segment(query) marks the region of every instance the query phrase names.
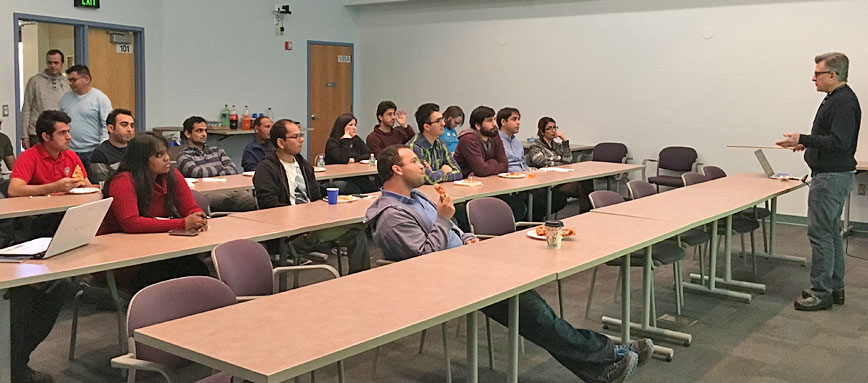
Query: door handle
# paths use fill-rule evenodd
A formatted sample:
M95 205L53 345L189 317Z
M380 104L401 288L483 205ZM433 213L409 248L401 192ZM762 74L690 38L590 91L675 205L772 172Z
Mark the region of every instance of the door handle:
M310 120L316 120L317 118L316 114L311 114L310 118L312 119Z

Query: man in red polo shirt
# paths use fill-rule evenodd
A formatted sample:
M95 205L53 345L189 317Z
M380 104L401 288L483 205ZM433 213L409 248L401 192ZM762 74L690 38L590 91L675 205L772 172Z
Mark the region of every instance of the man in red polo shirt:
M76 187L83 186L93 186L87 179L86 171L81 161L75 153L68 150L71 139L69 125L70 119L66 113L54 110L46 110L39 115L36 124L36 130L40 143L35 145L21 154L12 172L8 193L9 197L43 195L53 193L65 193Z

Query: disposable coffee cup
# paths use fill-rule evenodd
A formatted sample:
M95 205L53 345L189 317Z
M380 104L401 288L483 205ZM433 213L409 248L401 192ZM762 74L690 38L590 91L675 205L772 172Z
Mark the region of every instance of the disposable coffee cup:
M326 188L327 194L328 204L332 205L336 205L338 200L339 190L338 188Z
M563 222L556 220L550 220L545 222L546 236L547 247L557 249L561 248L562 238L562 233L564 225Z

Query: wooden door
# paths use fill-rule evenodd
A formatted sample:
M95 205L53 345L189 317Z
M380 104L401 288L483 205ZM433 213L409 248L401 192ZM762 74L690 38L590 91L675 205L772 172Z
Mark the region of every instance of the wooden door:
M307 127L311 129L307 134L308 138L308 157L312 160L317 155L324 152L325 145L336 118L343 113L352 112L353 74L353 47L342 45L330 45L311 43L309 51L309 93L310 113Z
M111 101L113 108L120 108L129 109L135 116L135 57L133 43L117 45L111 42L109 30L100 28L90 27L88 31L88 64L92 77L92 85L106 94ZM132 34L128 32L111 32L116 33L126 33L132 41Z

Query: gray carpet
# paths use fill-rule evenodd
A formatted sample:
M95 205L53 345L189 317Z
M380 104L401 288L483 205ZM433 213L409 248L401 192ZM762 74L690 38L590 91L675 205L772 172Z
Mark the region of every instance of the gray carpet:
M868 382L868 279L868 261L847 257L847 303L830 311L808 313L793 311L792 301L807 284L809 267L760 259L758 281L767 284L767 294L757 296L748 304L685 292L684 318L697 320L694 325L682 326L662 321L657 324L693 334L695 342L689 347L659 342L675 349L674 361L655 360L640 368L630 382ZM109 359L117 355L115 314L85 307L82 314L76 360L71 362L67 358L71 311L65 309L50 336L34 353L31 365L54 376L56 382L124 382L119 370L109 367ZM440 327L429 330L424 354L417 356L420 335L414 335L386 345L381 350L377 382L444 382L445 374ZM619 316L621 304L613 302L617 268L601 267L593 306L587 321L584 310L591 272L580 273L564 281L567 320L577 326L603 331L599 318L603 315ZM520 381L525 382L574 382L579 380L538 347L527 341L525 353L520 356ZM505 328L494 323L495 371L488 368L484 321L480 319L480 382L496 382L505 380L506 357L503 352L507 344ZM810 256L804 226L779 225L778 230L779 252L799 256ZM456 339L457 320L447 324L454 382L466 381L464 332ZM671 266L656 271L658 315L674 312ZM373 352L366 352L345 361L348 382L371 381ZM641 272L637 269L632 273L633 319L641 316ZM749 263L736 256L733 262L735 279L754 281ZM856 238L849 240L850 255L868 256L868 238ZM538 290L557 311L557 286L552 283ZM323 382L337 382L336 369L330 366L316 371L316 380ZM699 268L697 262L689 255L683 267L685 277ZM191 375L207 373L207 369L192 368ZM158 382L163 380L153 376L139 381ZM292 346L288 347L275 353L292 353ZM605 331L616 336L617 331Z

